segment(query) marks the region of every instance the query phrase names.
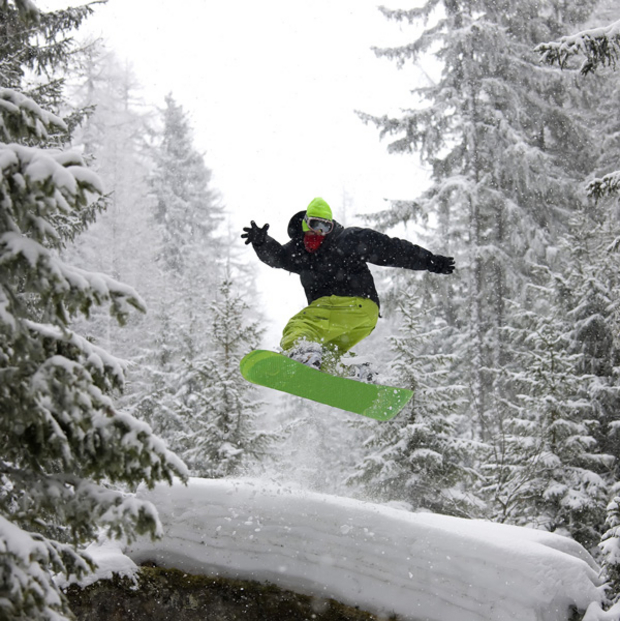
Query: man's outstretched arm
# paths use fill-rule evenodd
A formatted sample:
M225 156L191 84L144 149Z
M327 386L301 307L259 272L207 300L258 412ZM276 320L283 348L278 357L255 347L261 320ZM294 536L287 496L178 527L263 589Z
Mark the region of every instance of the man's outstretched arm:
M435 254L409 241L389 236L371 229L360 229L357 236L358 244L357 246L366 260L377 265L392 267L398 267L415 270L427 270L434 273L445 274L452 274L455 268L454 258Z
M290 259L290 254L285 246L283 246L278 242L267 234L270 224L266 224L262 227L258 227L254 221L251 221L250 227L244 227L245 233L240 236L245 240L246 245L251 243L259 259L263 262L271 267L285 269L289 271L295 271Z

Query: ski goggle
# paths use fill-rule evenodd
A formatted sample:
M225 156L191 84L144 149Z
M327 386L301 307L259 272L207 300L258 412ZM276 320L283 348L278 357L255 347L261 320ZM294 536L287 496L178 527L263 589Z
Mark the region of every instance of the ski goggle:
M316 233L321 233L319 234L325 235L331 232L333 228L333 221L321 218L315 217L308 217L307 215L303 218L310 230Z

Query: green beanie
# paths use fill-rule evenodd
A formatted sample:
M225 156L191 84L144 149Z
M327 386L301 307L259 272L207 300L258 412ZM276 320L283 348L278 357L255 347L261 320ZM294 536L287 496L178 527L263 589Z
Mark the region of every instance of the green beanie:
M332 220L333 218L331 209L324 199L318 197L313 199L307 207L306 214L309 217L314 217ZM305 221L302 221L302 229L309 232L309 228Z

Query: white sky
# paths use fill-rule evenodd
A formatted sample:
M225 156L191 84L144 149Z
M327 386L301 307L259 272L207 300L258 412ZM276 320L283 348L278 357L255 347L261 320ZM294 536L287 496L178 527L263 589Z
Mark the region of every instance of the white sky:
M259 225L269 221L272 236L286 242L286 226L291 215L307 206L311 199L320 195L331 204L336 219L353 225L356 213L371 213L384 207L384 198L412 198L418 195L425 178L414 157L388 156L375 128L364 126L355 113L355 109L381 115L410 105L408 94L416 75L413 69L398 70L393 63L375 56L370 46L394 46L411 40L413 34L386 20L377 9L380 0L111 0L97 8L86 29L104 38L121 59L129 61L143 86L145 101L162 107L169 91L190 115L197 148L205 153L206 164L213 172L213 184L221 193L235 231L255 219ZM278 299L279 324L306 303L301 286L282 273L275 275L260 267L258 284L265 299ZM38 6L44 10L82 3L75 0L38 0ZM342 210L344 194L350 197L346 213Z

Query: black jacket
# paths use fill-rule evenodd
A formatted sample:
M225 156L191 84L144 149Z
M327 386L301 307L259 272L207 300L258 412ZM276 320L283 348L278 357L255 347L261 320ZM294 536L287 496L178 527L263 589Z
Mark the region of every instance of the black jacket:
M299 275L309 303L321 297L330 295L359 297L373 299L379 306L379 299L371 273L367 263L383 266L422 270L427 270L432 253L405 240L394 238L370 229L355 227L346 228L334 221L334 227L318 249L312 253L305 250L303 239L302 220L306 212L302 211L292 217L288 226L289 242L282 245L268 235L264 244L253 246L260 260L272 267L281 268Z

